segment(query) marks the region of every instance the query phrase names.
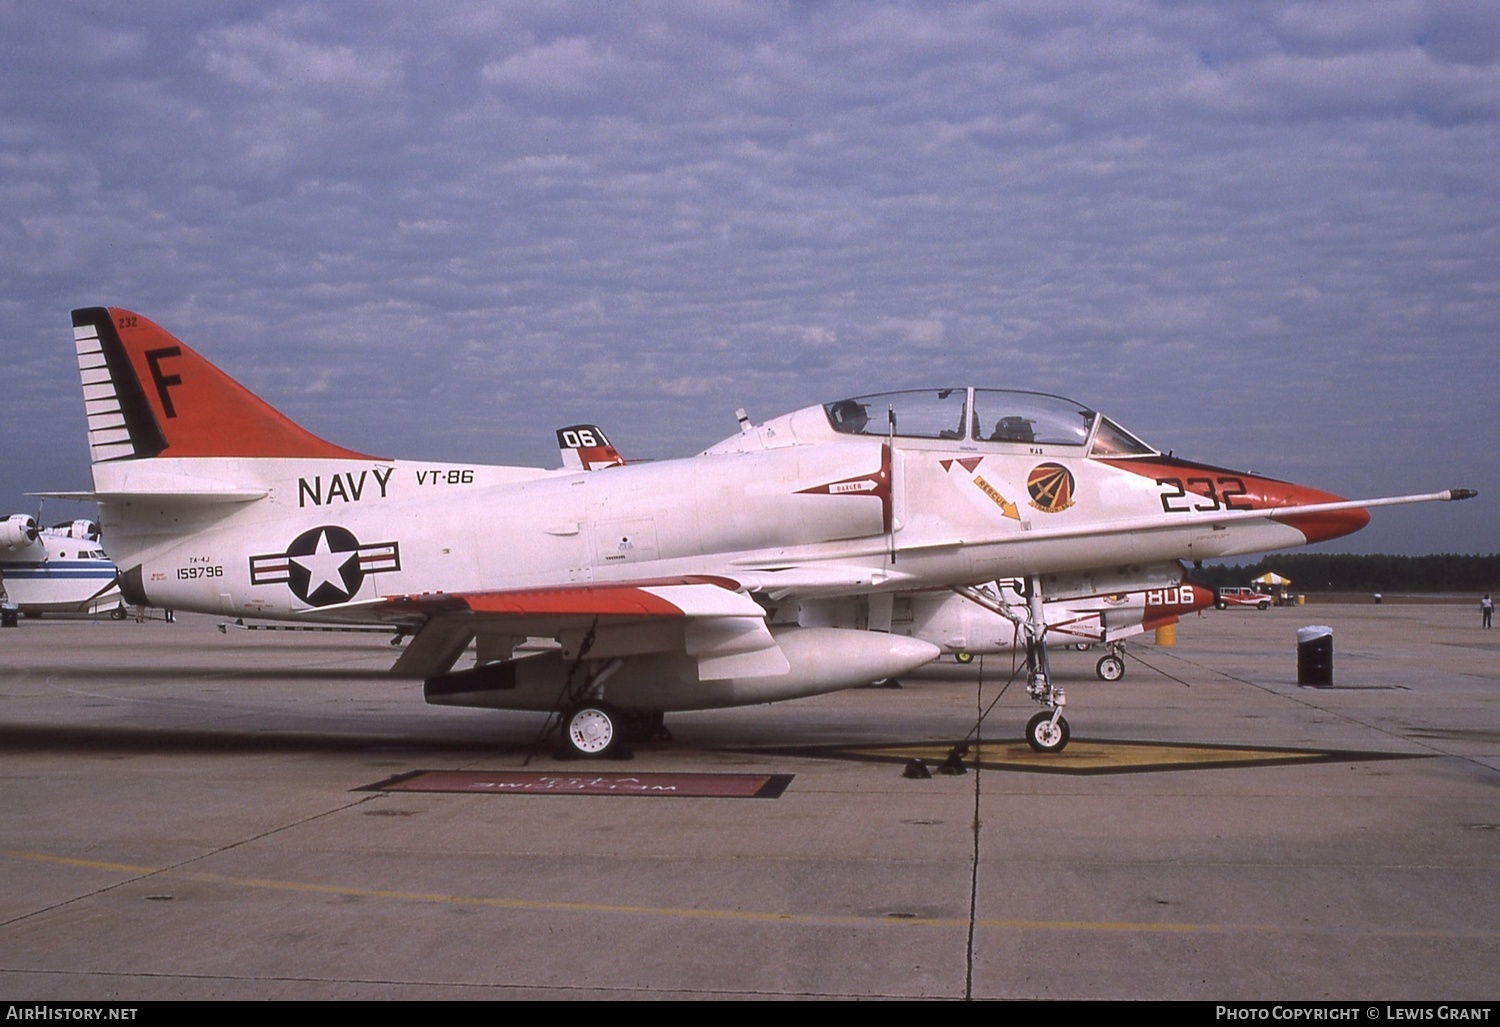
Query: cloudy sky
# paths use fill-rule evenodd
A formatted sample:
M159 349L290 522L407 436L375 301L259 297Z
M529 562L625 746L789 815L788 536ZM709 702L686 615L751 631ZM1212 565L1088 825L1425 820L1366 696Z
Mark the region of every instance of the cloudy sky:
M0 512L36 511L23 492L89 485L68 310L118 304L148 315L319 435L368 451L413 458L555 465L554 427L594 420L630 455L686 456L734 432L737 406L757 420L841 395L927 385L977 384L1064 393L1101 409L1161 449L1365 497L1477 486L1480 500L1382 512L1336 551L1500 552L1500 429L1495 416L1500 318L1500 8L1487 0L1295 3L661 3L99 2L0 0L0 473ZM69 504L48 503L45 520L74 515Z

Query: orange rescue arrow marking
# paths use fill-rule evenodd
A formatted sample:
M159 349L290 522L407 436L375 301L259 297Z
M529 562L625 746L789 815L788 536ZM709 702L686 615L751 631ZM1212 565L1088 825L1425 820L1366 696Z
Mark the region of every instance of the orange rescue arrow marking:
M1018 509L1015 504L1008 501L992 486L981 476L974 476L974 484L1002 509L1003 516L1020 521Z

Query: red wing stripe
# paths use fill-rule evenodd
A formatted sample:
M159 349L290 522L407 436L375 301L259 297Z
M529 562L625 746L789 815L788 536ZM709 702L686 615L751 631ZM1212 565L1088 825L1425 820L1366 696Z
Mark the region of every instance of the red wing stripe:
M543 589L497 593L476 593L459 596L474 613L499 614L558 616L562 615L680 617L684 615L680 608L640 588L604 586L553 590Z
M532 618L588 617L672 618L695 617L764 617L764 611L749 596L739 592L735 581L717 576L692 575L678 578L640 580L627 583L574 585L459 593L428 593L383 597L387 610L430 615L469 613L484 616Z

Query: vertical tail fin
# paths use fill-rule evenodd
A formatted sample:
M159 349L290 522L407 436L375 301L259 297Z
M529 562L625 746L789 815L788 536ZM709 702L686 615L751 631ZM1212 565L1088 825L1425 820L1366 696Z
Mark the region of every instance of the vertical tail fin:
M594 425L574 425L559 429L556 433L563 469L590 471L606 467L622 465L626 462L609 441L600 428Z
M72 311L74 335L88 419L90 452L93 463L155 457L284 457L378 459L333 445L304 430L147 318L124 309L96 307Z

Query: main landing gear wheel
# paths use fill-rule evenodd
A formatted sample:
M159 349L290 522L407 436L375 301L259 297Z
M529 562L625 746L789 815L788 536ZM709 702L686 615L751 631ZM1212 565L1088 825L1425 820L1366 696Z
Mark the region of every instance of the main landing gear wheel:
M1120 680L1125 675L1125 664L1119 656L1111 654L1103 657L1096 663L1096 675L1100 680L1110 682Z
M623 740L626 728L620 713L606 703L586 702L572 708L565 714L563 725L563 750L569 756L592 759L604 758L616 752Z
M1031 748L1038 753L1052 753L1059 752L1066 747L1069 739L1069 728L1065 718L1058 717L1054 726L1052 710L1036 713L1027 724L1026 737Z

